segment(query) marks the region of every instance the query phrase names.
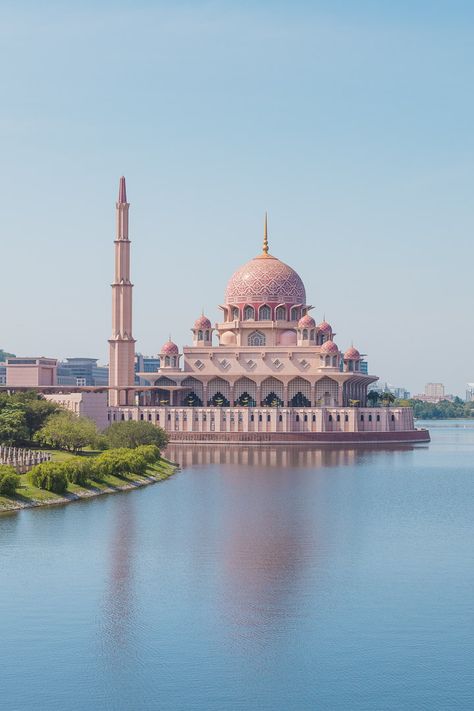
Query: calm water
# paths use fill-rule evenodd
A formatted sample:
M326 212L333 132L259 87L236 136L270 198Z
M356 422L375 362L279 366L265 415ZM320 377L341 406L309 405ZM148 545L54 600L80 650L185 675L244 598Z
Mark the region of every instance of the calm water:
M170 454L184 463L183 471L165 483L136 491L58 508L27 511L0 517L0 707L6 711L74 711L110 709L114 711L332 710L473 710L474 702L474 425L432 424L433 444L412 449L315 451L277 448L260 449L174 450Z

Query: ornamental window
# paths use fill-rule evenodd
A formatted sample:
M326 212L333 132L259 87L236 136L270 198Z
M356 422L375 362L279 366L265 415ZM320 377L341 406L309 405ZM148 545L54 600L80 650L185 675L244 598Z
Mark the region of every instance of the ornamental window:
M244 307L244 320L254 320L255 316L255 312L253 307L248 305Z
M287 314L286 307L282 306L279 306L276 310L276 320L286 320L287 318Z
M307 329L303 329L302 336L303 340L308 340L308 331Z
M198 340L203 340L203 332L204 331L200 330L198 332Z
M271 310L269 306L268 305L264 305L260 307L259 312L259 320L270 320L271 318Z
M265 346L266 341L265 336L264 334L259 331L253 331L248 337L248 345L251 346Z
M290 316L290 320L294 321L297 320L298 320L298 309L297 307L293 307L291 310Z
M237 307L233 307L232 312L232 317L234 320L238 320L239 318L239 310Z

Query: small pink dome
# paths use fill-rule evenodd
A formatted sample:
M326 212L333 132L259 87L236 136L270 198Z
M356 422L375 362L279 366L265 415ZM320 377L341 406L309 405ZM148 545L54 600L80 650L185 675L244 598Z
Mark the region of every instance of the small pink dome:
M170 340L168 342L164 344L160 352L160 354L169 355L175 355L179 354L179 350L177 345Z
M315 320L308 314L306 314L299 320L298 325L299 328L314 328L316 324L315 325Z
M208 329L212 328L211 322L210 321L206 316L202 315L195 321L194 325L194 329Z
M328 355L337 355L339 351L338 347L337 346L333 341L329 340L328 339L321 347L321 354Z
M332 332L332 328L330 324L324 320L324 321L320 323L317 327L319 331L326 334Z
M358 350L352 346L345 352L344 356L344 360L360 360L360 354Z
M220 337L220 344L223 345L235 345L236 343L236 338L235 334L231 331L225 331Z
M279 340L279 344L287 346L296 345L297 342L296 333L295 331L288 330L281 333Z

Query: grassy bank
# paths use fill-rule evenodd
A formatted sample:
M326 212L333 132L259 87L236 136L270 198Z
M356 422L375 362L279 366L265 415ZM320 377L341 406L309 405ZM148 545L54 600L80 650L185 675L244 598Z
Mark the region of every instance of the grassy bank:
M119 477L112 475L105 476L99 481L92 481L87 485L68 484L67 491L63 494L56 494L33 486L28 482L26 473L20 476L21 484L14 496L0 496L0 512L32 507L67 503L77 500L126 490L143 486L167 479L176 472L177 466L162 457L158 463L149 466L145 475L128 474ZM73 456L65 452L51 451L54 461L64 461ZM88 456L94 456L95 453L88 453Z

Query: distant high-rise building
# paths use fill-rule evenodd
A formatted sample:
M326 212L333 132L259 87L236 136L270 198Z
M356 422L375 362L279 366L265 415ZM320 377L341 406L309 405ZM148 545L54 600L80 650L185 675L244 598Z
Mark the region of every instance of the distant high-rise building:
M58 385L88 386L99 386L108 384L109 371L107 366L99 366L96 358L86 358L74 357L58 363L57 371Z
M469 402L473 402L474 400L474 383L467 383L466 394L466 401Z
M442 399L445 395L445 386L441 383L427 383L425 386L424 394L431 398L435 398Z
M138 376L137 373L142 372L153 373L159 370L160 366L160 356L145 356L140 353L135 353L135 384L140 385L148 384L146 380Z

